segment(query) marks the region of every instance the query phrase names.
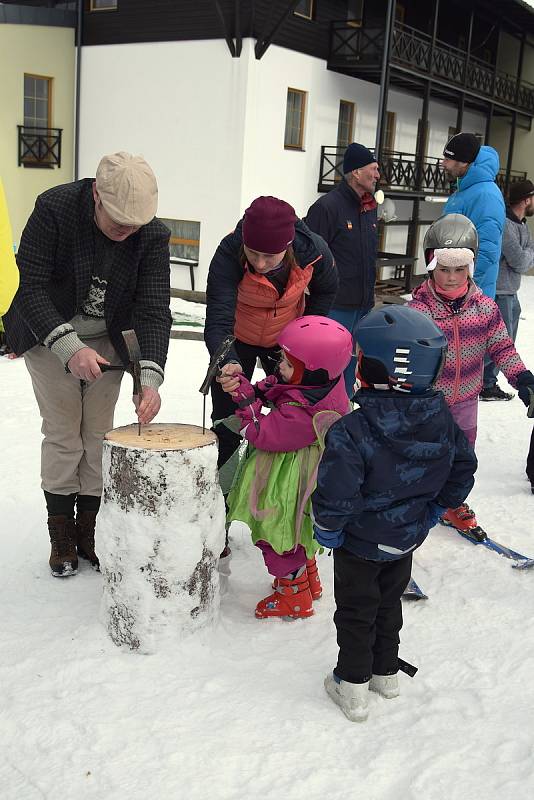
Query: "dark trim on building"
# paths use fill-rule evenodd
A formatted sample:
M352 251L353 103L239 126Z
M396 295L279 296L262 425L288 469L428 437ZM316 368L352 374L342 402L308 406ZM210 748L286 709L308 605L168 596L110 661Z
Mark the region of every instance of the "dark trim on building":
M0 3L0 24L14 24L40 26L61 27L75 28L76 24L76 12L67 10L44 7L33 7L29 6Z

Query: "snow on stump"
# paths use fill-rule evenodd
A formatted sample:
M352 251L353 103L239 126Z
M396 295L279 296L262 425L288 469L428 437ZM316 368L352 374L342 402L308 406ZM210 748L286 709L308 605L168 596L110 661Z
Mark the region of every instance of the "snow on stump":
M218 556L224 547L225 531L225 507L217 476L217 440L213 433L192 425L172 424L154 424L142 426L140 437L137 424L115 429L106 434L103 449L103 495L96 533L96 547L103 577L102 618L114 643L142 653L157 652L163 643L173 641L215 622L219 608Z

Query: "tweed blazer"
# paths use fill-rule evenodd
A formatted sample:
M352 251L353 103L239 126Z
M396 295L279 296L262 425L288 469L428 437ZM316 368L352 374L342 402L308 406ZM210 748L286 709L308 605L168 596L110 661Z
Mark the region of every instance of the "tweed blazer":
M20 355L38 343L42 343L51 331L79 314L88 294L94 267L94 203L92 191L93 178L54 187L40 195L22 234L17 258L20 274L20 285L9 312L3 317L7 342L14 352ZM138 336L143 359L155 362L163 369L166 361L171 323L170 291L169 231L159 220L155 219L117 245L106 291L104 314L109 338L125 364L129 360L121 334L122 330L133 328Z

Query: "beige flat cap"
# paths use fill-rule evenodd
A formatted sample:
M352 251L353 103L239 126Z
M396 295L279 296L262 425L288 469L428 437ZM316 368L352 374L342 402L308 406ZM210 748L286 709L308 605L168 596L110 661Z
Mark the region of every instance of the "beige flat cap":
M146 161L141 157L122 151L113 154L104 156L99 163L96 174L96 188L105 210L114 221L122 225L135 226L145 225L153 219L157 211L158 191L155 175Z

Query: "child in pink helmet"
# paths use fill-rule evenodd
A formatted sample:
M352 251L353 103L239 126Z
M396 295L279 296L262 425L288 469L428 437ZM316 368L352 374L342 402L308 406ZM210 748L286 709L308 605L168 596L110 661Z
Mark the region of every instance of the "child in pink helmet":
M253 386L241 373L239 387L232 394L238 406L236 414L240 421L240 432L249 444L246 457L241 464L228 499L228 521L239 520L250 526L253 542L261 549L268 572L274 576L274 592L258 603L255 613L257 618L278 617L303 618L313 615L312 600L321 596L321 586L315 558L319 546L313 537L310 496L314 488L326 431L333 422L351 409L342 375L352 355L352 337L340 323L325 317L309 315L295 319L284 328L277 339L282 351L276 375L271 375ZM270 408L268 415L261 412L264 406Z

